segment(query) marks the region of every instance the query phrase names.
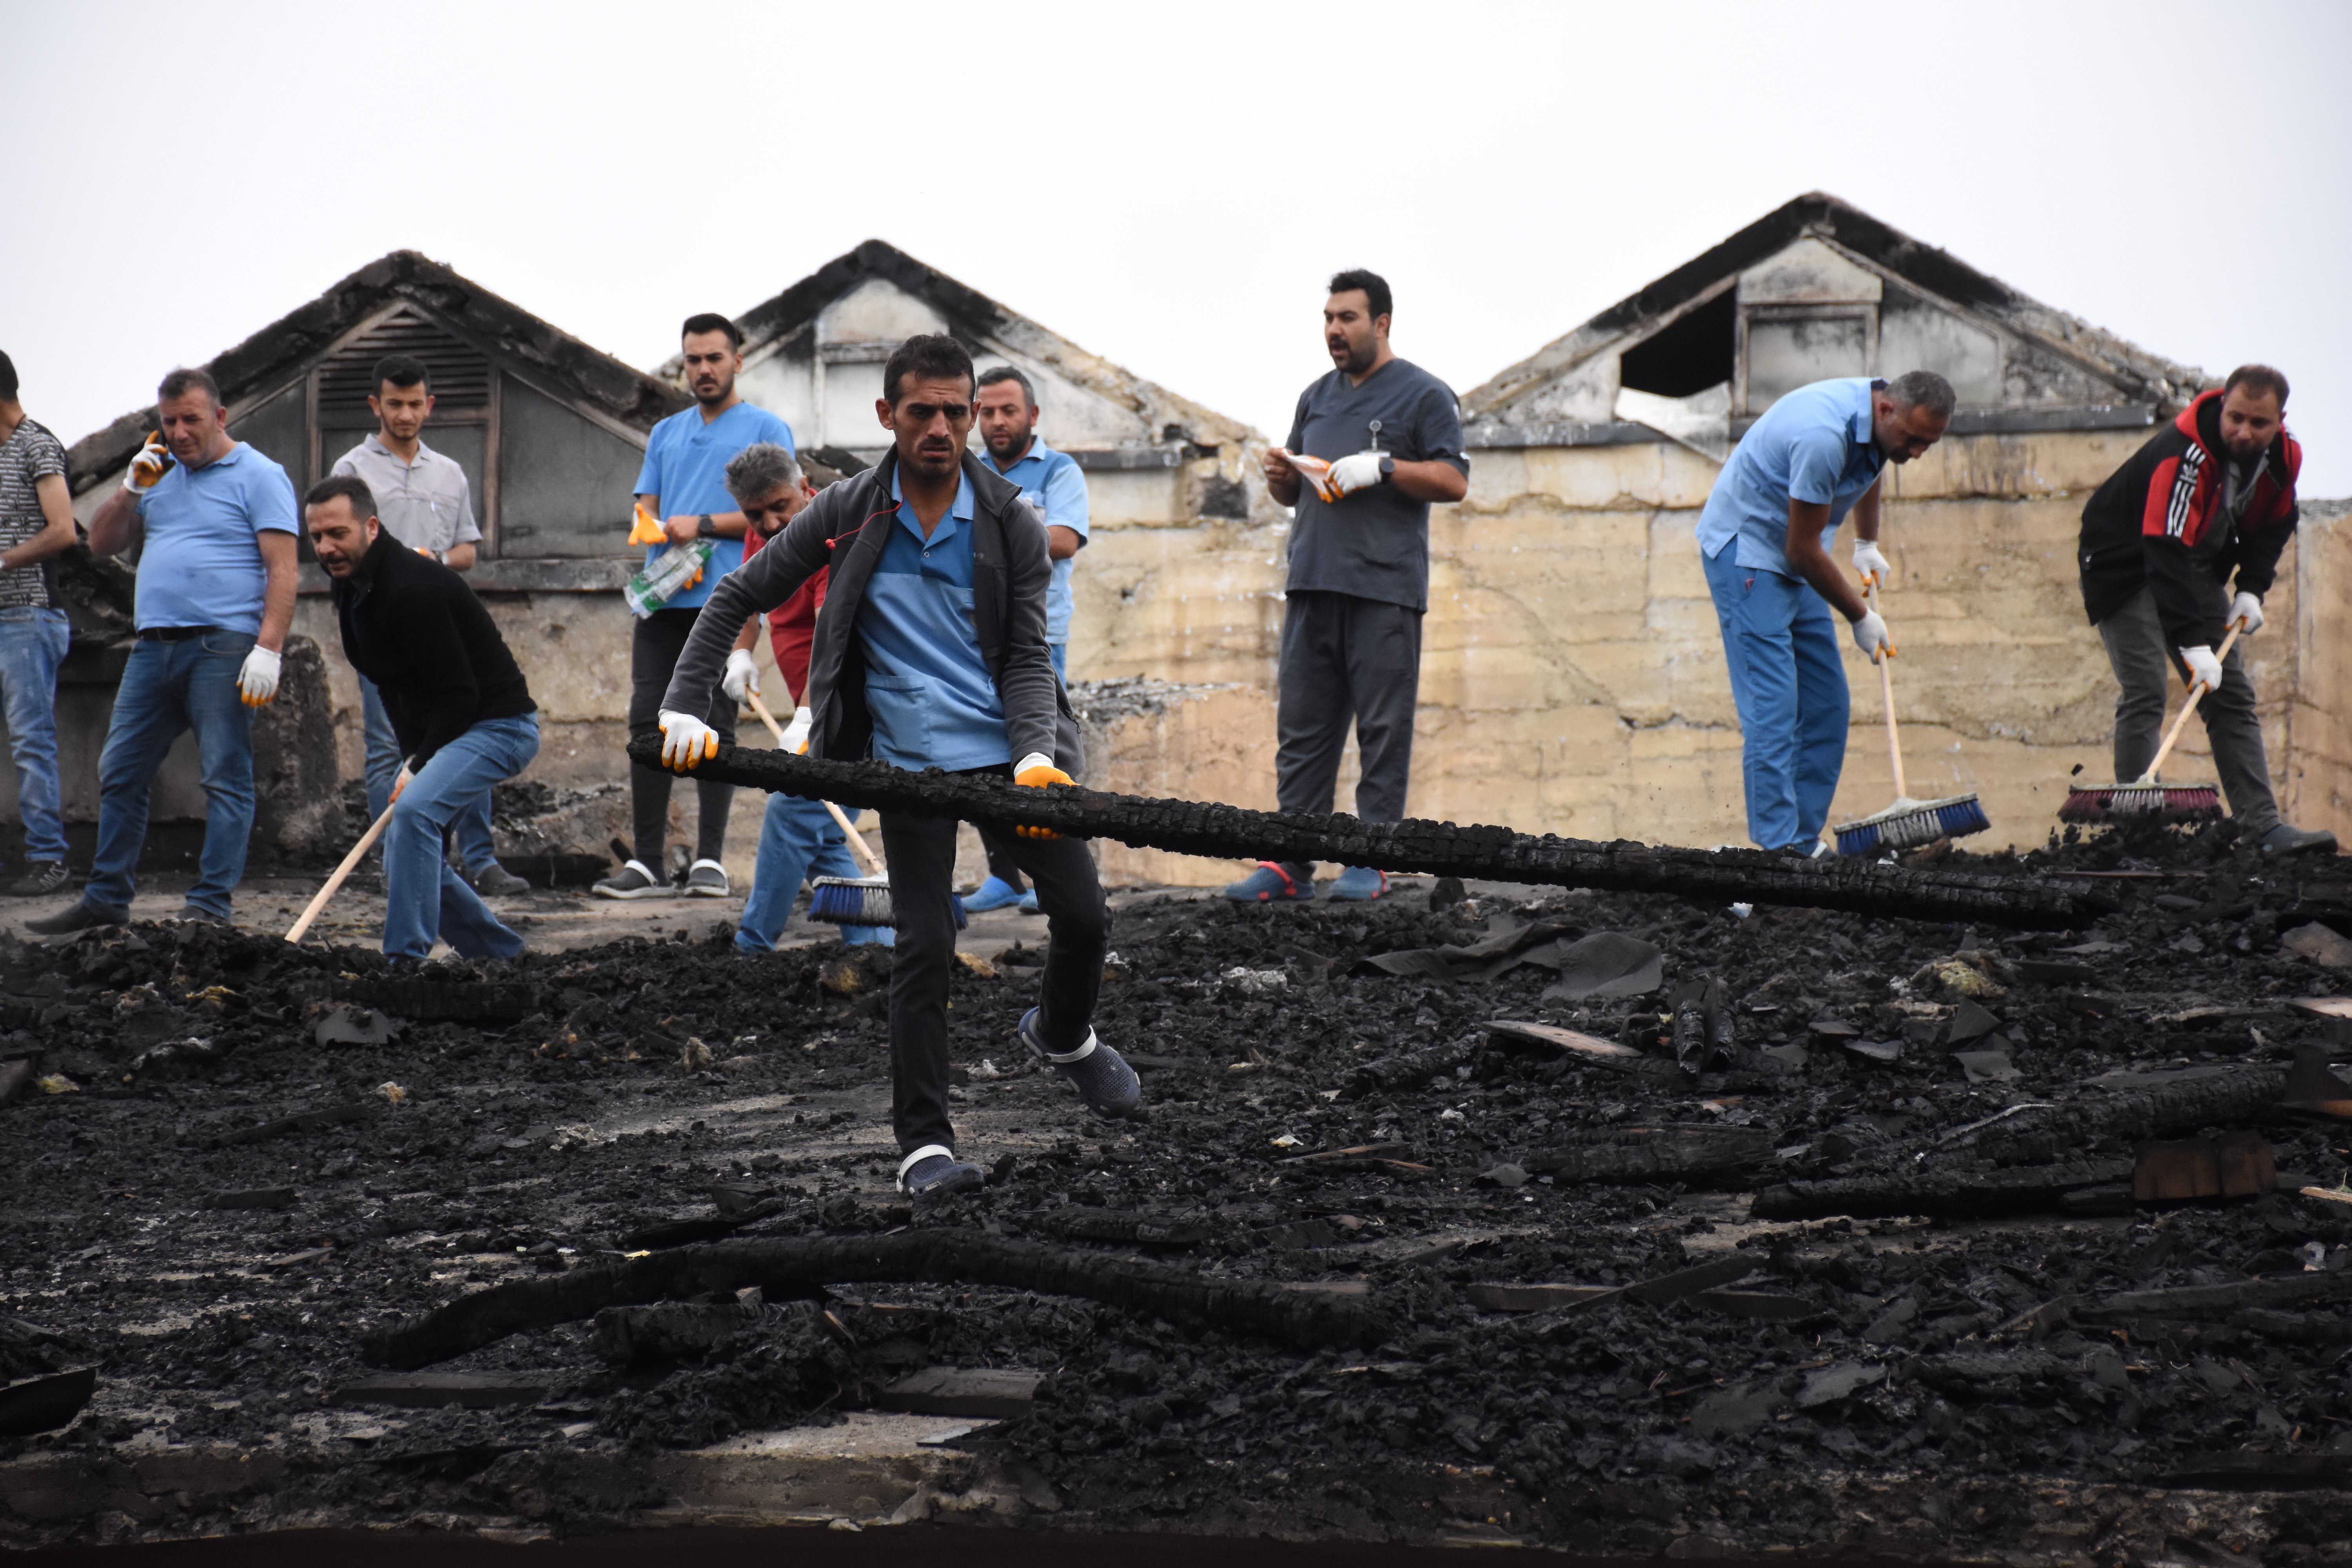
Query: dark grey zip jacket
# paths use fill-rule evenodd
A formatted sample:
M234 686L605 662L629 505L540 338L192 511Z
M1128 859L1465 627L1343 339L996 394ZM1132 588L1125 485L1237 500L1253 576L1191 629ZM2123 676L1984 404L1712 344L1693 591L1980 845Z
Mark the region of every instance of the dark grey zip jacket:
M865 696L866 664L856 626L868 582L896 524L890 486L898 455L893 449L877 466L830 486L754 555L715 585L674 668L662 709L699 715L708 711L729 651L747 618L783 605L816 571L830 568L824 600L814 626L806 699L813 714L809 755L832 760L865 760L871 752L872 721ZM1011 760L1044 753L1076 777L1084 761L1076 719L1051 662L1045 636L1050 563L1045 529L1014 487L967 452L961 468L974 488L973 551L974 630L982 658L993 676L1003 705Z

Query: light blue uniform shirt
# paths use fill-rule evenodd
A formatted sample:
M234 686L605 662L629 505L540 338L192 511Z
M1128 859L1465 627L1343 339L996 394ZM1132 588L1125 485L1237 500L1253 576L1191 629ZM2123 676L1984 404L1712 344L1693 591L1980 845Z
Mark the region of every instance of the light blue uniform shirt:
M138 628L212 626L252 636L259 630L267 576L257 538L264 529L299 534L300 526L293 488L284 468L247 443L237 443L226 456L196 470L177 462L135 504L144 531L135 585L135 621Z
M1041 437L1034 437L1028 451L1010 467L998 468L992 454L983 452L982 460L1020 489L1022 495L1042 512L1046 525L1071 528L1084 542L1088 537L1088 494L1082 470L1071 456L1048 447ZM1048 591L1046 640L1049 645L1066 645L1074 610L1072 580L1075 557L1053 561Z
M792 428L780 416L749 403L739 403L706 425L698 406L689 407L659 422L650 434L644 463L634 489L635 494L657 496L661 519L677 515L719 514L740 510L740 504L725 487L724 471L727 464L748 446L767 441L796 453ZM703 579L696 585L665 602L662 608L696 608L704 603L719 580L741 563L743 540L706 534L714 547ZM647 562L668 545L646 546Z
M891 494L899 503L891 534L867 585L856 622L866 664L866 692L873 724L875 754L897 766L959 771L1009 763L1012 760L1001 693L979 647L974 615L972 522L976 498L969 474L962 477L956 499L927 541L894 471Z
M1871 393L1880 384L1869 378L1841 378L1811 384L1780 397L1739 441L1709 495L1696 530L1704 556L1712 561L1736 538L1738 565L1795 577L1785 553L1791 500L1830 507L1822 544L1827 550L1849 509L1875 482L1886 461L1874 440Z

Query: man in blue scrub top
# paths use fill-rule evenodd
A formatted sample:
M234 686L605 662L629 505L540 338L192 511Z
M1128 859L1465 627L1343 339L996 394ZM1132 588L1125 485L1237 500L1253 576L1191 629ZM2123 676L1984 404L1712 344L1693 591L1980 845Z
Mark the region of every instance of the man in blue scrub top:
M659 701L714 584L741 563L747 519L726 486L726 467L736 455L755 443L770 442L794 453L793 431L781 417L742 400L736 388L742 335L731 320L707 312L687 319L682 329L682 367L697 405L658 423L649 436L644 467L635 487L639 508L660 520L672 545L707 537L715 546L703 578L635 623L628 722L631 739L657 732ZM671 776L659 769L631 767L635 855L617 874L593 885L595 895L635 900L671 892L665 870ZM697 847L683 889L688 895L726 899L732 890L720 861L733 791L730 785L703 780L698 784ZM707 720L728 743L733 743L736 703L722 693L711 694ZM669 544L646 546L648 562Z
M1041 411L1027 375L1008 363L982 372L977 382L976 417L987 466L1016 485L1045 525L1052 572L1047 593L1046 644L1055 672L1067 684L1066 647L1074 610L1072 581L1076 555L1088 540L1088 493L1084 476L1074 458L1049 447L1034 431ZM1037 912L1035 890L1025 889L1010 843L994 829L981 827L980 834L988 859L989 876L964 902L975 913L1015 904L1024 912Z
M664 763L688 772L717 753L719 737L701 718L743 620L783 604L822 568L828 573L825 602L814 626L808 679L810 756L994 775L1030 788L1068 784L1083 761L1076 722L1045 650L1045 591L1050 574L1044 533L1017 489L964 449L974 418L970 353L950 335L923 335L904 342L887 363L877 414L894 443L878 465L827 488L711 595L708 618L693 631L660 710ZM886 813L881 825L898 935L889 989L889 1037L899 1184L919 1203L982 1184L985 1169L957 1155L949 1111L949 984L956 955L951 889L957 824L951 819ZM1126 1117L1141 1102L1137 1074L1091 1027L1109 933L1106 900L1086 843L1024 827L1015 840L1021 869L1034 880L1050 927L1038 1002L1017 1026L1024 1047L1076 1086L1087 1107L1104 1117Z
M1832 605L1852 623L1855 643L1874 660L1895 655L1885 623L1832 563L1827 549L1849 510L1856 522L1853 564L1864 581L1883 584L1890 568L1879 547L1879 479L1885 462L1907 463L1942 437L1954 408L1954 392L1939 374L1914 370L1892 383L1849 377L1811 384L1779 398L1740 440L1709 497L1696 529L1741 725L1748 832L1759 846L1809 856L1826 852L1822 838L1842 770L1850 717L1848 689L1830 614Z

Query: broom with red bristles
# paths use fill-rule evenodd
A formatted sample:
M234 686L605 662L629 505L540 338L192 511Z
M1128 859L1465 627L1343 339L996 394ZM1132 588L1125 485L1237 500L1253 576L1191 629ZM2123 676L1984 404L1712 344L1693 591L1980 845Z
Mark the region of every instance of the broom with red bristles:
M2120 816L2139 817L2160 816L2166 820L2183 822L2214 818L2221 815L2221 796L2216 784L2168 786L2158 782L2158 774L2208 689L2200 683L2190 686L2187 700L2146 772L2135 782L2107 785L2071 785L2068 797L2057 812L2060 819L2073 824L2095 823ZM2225 661L2245 625L2242 619L2232 623L2216 655L2217 662Z

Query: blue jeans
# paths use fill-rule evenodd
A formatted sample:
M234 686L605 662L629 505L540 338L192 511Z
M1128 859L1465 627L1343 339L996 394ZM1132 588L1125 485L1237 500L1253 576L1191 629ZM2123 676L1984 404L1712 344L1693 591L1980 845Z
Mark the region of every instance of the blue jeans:
M1066 687L1066 644L1048 643L1048 647L1050 658L1057 676L1061 678Z
M391 790L404 760L392 721L374 684L354 671L362 694L365 747L363 769L371 823L383 814L389 801ZM497 863L491 831L491 794L486 790L477 801L461 807L452 825L460 866L470 874Z
M244 868L256 809L249 710L243 705L237 682L242 665L257 640L250 633L221 630L177 642L140 640L129 656L118 690L100 764L100 802L99 833L92 876L83 893L84 903L118 917L126 916L135 889L134 868L146 837L152 782L177 735L193 728L196 736L208 816L197 880L185 897L189 906L226 918L232 913L232 892Z
M1841 774L1850 724L1850 701L1832 611L1815 589L1799 579L1738 564L1736 539L1704 564L1720 626L1742 734L1748 824L1752 841L1768 849L1817 841L1826 825Z
M502 924L443 858L444 836L456 816L486 795L492 784L519 774L535 757L541 744L537 715L481 721L439 750L414 777L394 804L384 843L387 902L383 949L388 956L423 958L429 954L436 934L464 957L509 957L523 951L522 939Z
M746 900L734 941L737 950L749 952L770 952L786 922L804 879L812 876L857 877L861 874L840 830L823 803L781 793L770 795L763 817L752 886ZM882 939L872 928L844 927L844 940L852 942Z
M0 609L0 691L18 777L18 799L28 861L61 862L67 850L61 816L61 793L55 716L57 674L69 647L70 632L67 615L54 608L17 607Z

